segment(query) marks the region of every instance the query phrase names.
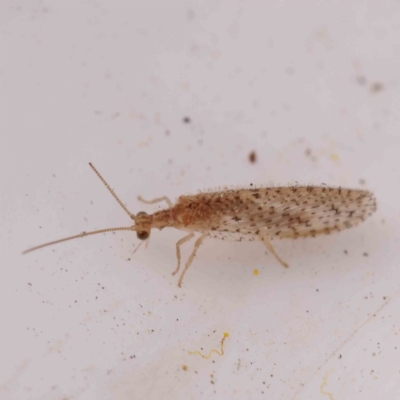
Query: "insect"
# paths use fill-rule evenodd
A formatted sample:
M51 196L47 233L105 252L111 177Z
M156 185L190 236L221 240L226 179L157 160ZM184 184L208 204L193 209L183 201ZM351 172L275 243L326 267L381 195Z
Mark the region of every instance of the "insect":
M109 228L83 233L33 247L23 252L23 254L48 246L74 239L113 231L134 231L141 241L148 240L152 228L162 229L168 227L186 231L187 235L176 243L177 266L172 275L179 273L181 262L181 246L195 237L195 232L200 234L186 263L179 278L178 287L182 285L183 279L201 244L207 237L239 241L252 241L257 240L263 243L271 254L273 254L282 266L289 267L275 251L271 243L273 239L291 239L303 237L314 237L320 234L327 234L355 226L362 222L376 210L376 199L370 191L319 186L266 187L225 190L180 196L174 205L168 197L162 197L147 201L138 196L139 200L147 204L165 202L169 207L149 215L145 212L131 213L118 197L93 165L89 162L90 166L118 203L134 222L133 226Z

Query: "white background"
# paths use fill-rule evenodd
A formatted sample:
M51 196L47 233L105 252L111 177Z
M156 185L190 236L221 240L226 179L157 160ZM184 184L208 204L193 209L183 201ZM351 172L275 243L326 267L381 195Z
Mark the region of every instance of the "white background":
M400 398L400 5L398 1L320 1L237 2L219 1L102 1L3 1L1 16L1 399L389 399ZM139 239L131 231L85 238L22 256L21 251L31 246L84 231L114 226L125 226L132 223L87 165L91 160L132 212L157 210L136 201L139 194L149 199L167 194L172 200L185 193L226 185L313 183L368 188L378 196L378 213L357 228L336 235L296 241L277 241L274 248L291 266L285 271L260 243L238 243L210 239L202 245L180 289L171 273L176 266L175 243L185 234L172 229L153 232L148 247L130 256ZM204 359L187 351L218 349L224 332L230 333L224 344L225 355ZM188 257L193 243L184 245L182 258ZM258 160L252 165L247 156L255 149Z

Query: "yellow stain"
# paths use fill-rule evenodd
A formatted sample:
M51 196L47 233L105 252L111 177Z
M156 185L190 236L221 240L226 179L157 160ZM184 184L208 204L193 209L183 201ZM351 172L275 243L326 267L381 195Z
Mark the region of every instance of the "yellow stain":
M220 343L220 351L216 350L217 349L212 349L207 356L202 354L198 351L194 351L194 352L189 351L188 353L192 355L197 354L201 356L201 357L205 359L209 359L211 356L213 352L221 356L224 354L223 347L224 342L227 337L229 337L229 333L225 332L224 331L223 337Z
M339 159L339 158L338 154L334 153L332 153L331 156L331 160L334 161L338 161Z
M328 372L323 378L323 380L321 384L319 389L321 394L325 395L329 397L329 400L334 400L332 393L324 390L324 389L327 385L328 384L327 379L330 372Z
M258 274L259 276L259 270L258 269L254 269L253 271L253 275L257 276Z

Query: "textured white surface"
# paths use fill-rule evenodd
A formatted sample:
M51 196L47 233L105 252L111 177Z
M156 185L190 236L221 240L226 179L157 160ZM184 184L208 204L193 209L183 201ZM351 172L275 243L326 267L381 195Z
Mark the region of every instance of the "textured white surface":
M353 399L400 399L400 85L400 18L398 1L309 2L291 2L79 2L2 1L1 136L1 399ZM129 232L86 238L23 256L19 252L30 246L78 232L131 223L87 165L91 160L133 212L157 209L137 202L138 193L149 199L165 194L173 199L181 194L223 185L307 183L366 187L377 193L379 212L356 229L317 239L275 242L275 248L292 267L285 271L261 244L208 240L201 248L180 290L171 274L175 266L175 242L185 234L171 229L153 233L147 250L143 247L131 258L137 238ZM225 354L206 360L187 351L216 348L226 331ZM258 161L251 165L247 154L255 149ZM187 258L192 244L185 245L182 256Z

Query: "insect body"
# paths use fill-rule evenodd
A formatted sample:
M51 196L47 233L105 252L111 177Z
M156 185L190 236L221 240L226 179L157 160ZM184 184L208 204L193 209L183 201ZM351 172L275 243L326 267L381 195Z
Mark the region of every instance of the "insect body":
M196 232L200 234L180 276L178 286L181 286L185 274L192 262L201 243L208 237L239 241L260 240L284 267L289 267L276 253L270 241L276 238L294 238L314 236L338 231L358 225L376 210L376 200L371 192L363 190L336 188L321 186L303 186L251 188L200 193L195 195L179 197L174 205L166 196L149 201L143 200L139 195L139 200L147 204L153 204L164 201L169 207L151 214L140 212L135 215L128 210L93 165L89 164L94 171L127 214L134 220L134 226L111 228L86 232L31 248L25 251L24 254L37 249L65 241L96 234L121 230L136 231L138 239L145 240L149 238L151 229L170 227L186 231L187 235L176 243L177 267L173 273L174 275L179 271L181 259L180 246L194 237Z

